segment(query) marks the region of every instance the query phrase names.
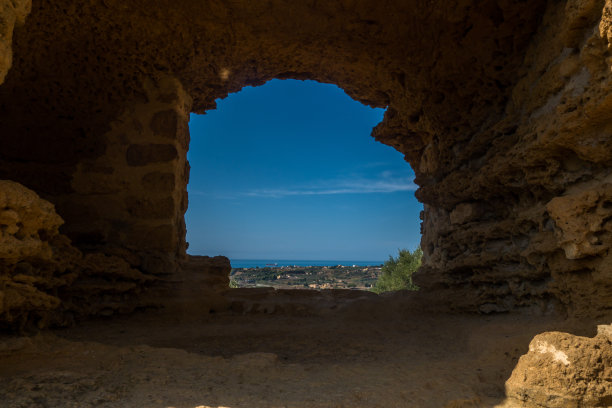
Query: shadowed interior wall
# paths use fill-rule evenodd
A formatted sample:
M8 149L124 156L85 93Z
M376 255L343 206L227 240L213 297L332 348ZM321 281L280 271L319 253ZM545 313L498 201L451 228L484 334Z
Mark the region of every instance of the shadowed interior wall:
M186 252L184 215L187 208L186 186L189 178L189 169L186 157L189 141L188 123L191 106L191 100L177 80L165 77L155 82L148 80L143 84L144 100L128 104L118 118L110 123L110 129L101 137L104 144L101 154L78 163L70 181L73 192L57 198L55 202L60 213L70 214L70 222L65 225L64 232L73 238L82 248L95 250L102 246L105 252L123 256L134 266L155 274L166 274L175 271L177 254L179 258Z
M31 0L2 0L0 3L0 85L4 80L6 75L12 64L12 43L13 33L15 26L23 25L26 17L29 13L31 9Z
M256 2L178 1L60 0L52 2L35 1L24 26L15 30L13 66L0 89L0 178L16 180L55 204L66 223L62 229L80 249L123 256L132 266L151 273L171 272L185 251L183 214L186 208L188 114L214 108L214 100L247 85L259 85L272 78L311 79L338 84L353 98L369 105L388 108L383 121L373 132L374 137L402 152L417 174L418 198L426 204L422 223L424 265L416 278L424 295L455 309L496 312L520 308L598 315L611 307L612 283L609 277L612 215L610 169L612 165L610 74L611 6L609 1L439 1L408 1Z

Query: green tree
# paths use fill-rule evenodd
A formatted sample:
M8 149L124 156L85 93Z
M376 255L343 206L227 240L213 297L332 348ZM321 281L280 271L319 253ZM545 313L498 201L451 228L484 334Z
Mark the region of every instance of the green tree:
M389 291L404 290L418 290L418 286L415 285L412 280L412 275L420 266L423 252L419 247L412 252L406 249L401 249L397 258L390 256L388 260L383 264L382 273L371 291L378 293Z

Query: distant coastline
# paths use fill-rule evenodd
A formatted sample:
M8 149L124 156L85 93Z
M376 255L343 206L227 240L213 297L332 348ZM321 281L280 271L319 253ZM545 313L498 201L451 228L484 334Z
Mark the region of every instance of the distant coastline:
M364 261L342 260L295 260L273 259L230 259L232 268L253 268L260 267L258 268L270 267L270 265L275 265L272 267L295 266L334 266L339 265L350 266L354 265L361 266L375 266L382 265L385 261Z

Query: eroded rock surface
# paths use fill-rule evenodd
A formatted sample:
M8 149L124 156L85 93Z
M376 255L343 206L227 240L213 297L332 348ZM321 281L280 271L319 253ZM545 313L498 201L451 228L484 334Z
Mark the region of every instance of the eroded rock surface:
M0 0L0 85L4 82L5 77L12 64L12 44L13 32L15 25L20 25L24 24L25 20L31 9L31 0Z
M596 336L592 338L571 335L567 333L549 332L538 335L531 341L528 353L521 357L510 378L506 383L506 389L508 400L503 407L564 407L606 407L612 405L612 325L600 325Z
M0 262L7 264L13 264L24 258L36 256L43 260L48 260L53 256L49 242L59 234L59 226L64 222L56 213L53 205L42 199L34 192L13 181L0 180Z
M424 151L417 168L418 198L425 202L422 245L425 252L422 271L414 278L421 288L444 294L451 308L478 310L484 313L523 309L538 313L559 312L585 316L604 315L610 312L612 301L612 280L609 274L611 258L609 224L612 214L608 199L612 156L612 91L609 29L612 19L609 1L569 1L549 4L538 30L527 49L517 82L513 88L504 113L479 131L469 131L469 140L456 139L441 153L439 145L429 145Z
M383 121L373 131L374 138L401 151L416 172L417 196L425 205L423 216L423 269L415 278L421 288L448 308L488 313L520 309L538 313L566 313L585 316L609 314L612 285L605 271L610 262L609 223L610 210L605 197L595 205L592 196L605 193L612 165L611 2L602 0L557 2L535 1L386 1L359 0L322 2L180 1L60 0L35 2L23 26L14 30L14 64L0 90L0 121L4 137L0 138L0 177L18 181L53 203L66 223L61 229L79 249L123 257L133 269L157 275L171 275L186 256L184 215L187 205L189 114L215 108L215 100L248 85L258 85L273 78L311 79L337 84L364 104L388 108ZM564 224L571 207L589 222ZM4 11L27 10L26 2L4 2ZM5 34L3 46L11 42Z
M418 172L443 173L452 162L451 148L459 139L465 144L472 132L502 115L531 37L536 31L545 2L490 1L486 4L390 1L383 7L371 0L310 3L275 1L265 4L257 2L174 1L62 0L55 2L35 2L27 23L15 36L15 64L0 92L0 118L7 133L21 137L0 139L0 176L19 181L52 201L67 224L62 228L79 248L117 254L119 249L128 249L133 256L125 257L132 266L151 273L169 272L181 259L185 252L183 216L187 204L186 191L189 173L185 157L189 139L187 128L188 112L202 112L215 107L215 100L248 85L259 85L273 78L311 79L339 84L350 96L369 105L388 108L383 122L373 132L379 140L400 149ZM35 113L36 122L23 113L22 106ZM425 181L437 176L425 174Z
M0 327L25 328L35 325L40 328L50 325L64 325L72 323L75 317L113 314L119 312L130 312L151 302L138 297L154 278L132 268L123 258L97 253L84 254L72 246L69 239L57 230L63 221L56 213L52 204L40 198L37 194L17 183L1 180L0 188Z
M592 187L570 194L555 198L547 204L547 210L557 226L558 242L563 249L567 259L578 259L606 254L612 243L612 183L598 183Z
M422 227L423 267L414 278L421 290L412 300L433 309L490 313L517 311L591 319L612 314L612 170L612 0L459 1L347 0L316 2L179 0L75 0L35 1L21 0L0 0L0 178L17 181L0 183L0 326L67 324L78 316L108 315L150 304L143 292L160 279L173 289L157 293L178 299L170 310L201 318L196 312L293 313L312 300L276 292L273 300L221 296L218 291L227 284L228 260L186 258L184 213L187 207L189 114L214 109L216 98L274 78L310 79L337 84L359 102L388 109L372 136L402 152L416 173L417 196L425 205ZM536 337L508 383L511 404L609 406L610 341L603 334L591 339L550 332ZM427 404L422 390L436 390L437 406L478 406L481 397L502 398L495 382L471 372L470 387L445 395L445 384L424 383L410 395L396 395L390 402ZM25 389L53 390L74 383L77 395L92 385L83 375L50 373L3 384L21 406L32 406L38 399L20 392ZM240 404L232 391L243 384L229 376L230 394L196 393L188 402L194 406L203 397ZM402 385L424 376L401 377L407 370L391 370L395 355L376 371ZM443 361L433 374L428 354L409 353L430 375L453 378ZM277 365L273 356L256 355L238 361L257 366L256 375ZM347 393L333 401L353 406L368 405L368 395ZM466 375L474 355L469 355L458 366ZM385 391L374 402L391 407ZM274 304L286 295L293 299L281 309ZM446 351L455 346L454 338L440 342ZM368 310L354 308L360 325ZM127 394L115 387L104 398ZM258 403L268 406L269 388ZM121 366L125 350L119 350L115 361ZM338 373L332 368L323 371L334 380ZM202 365L193 368L197 383ZM156 391L168 376L159 376ZM151 367L159 367L155 351ZM499 371L488 372L499 381ZM336 306L336 299L321 305Z

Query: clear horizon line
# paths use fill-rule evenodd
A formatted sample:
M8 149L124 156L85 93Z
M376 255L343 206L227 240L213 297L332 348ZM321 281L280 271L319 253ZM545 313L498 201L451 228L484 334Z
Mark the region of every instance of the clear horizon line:
M242 261L248 260L253 261L268 261L272 260L279 261L342 261L363 262L377 262L380 260L366 260L344 259L309 259L301 258L303 259L293 258L236 258L226 257L231 260Z

